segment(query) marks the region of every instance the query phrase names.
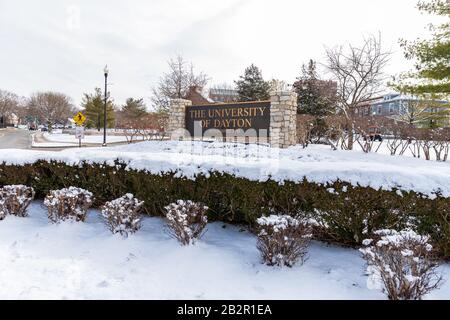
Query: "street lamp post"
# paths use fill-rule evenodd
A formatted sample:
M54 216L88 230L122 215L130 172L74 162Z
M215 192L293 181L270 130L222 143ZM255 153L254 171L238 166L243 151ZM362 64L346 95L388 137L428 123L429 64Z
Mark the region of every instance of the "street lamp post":
M106 65L104 69L105 84L104 99L104 130L103 145L101 146L105 147L107 146L106 139L107 120L107 102L108 96L107 87L107 83L108 75L109 71L107 65Z

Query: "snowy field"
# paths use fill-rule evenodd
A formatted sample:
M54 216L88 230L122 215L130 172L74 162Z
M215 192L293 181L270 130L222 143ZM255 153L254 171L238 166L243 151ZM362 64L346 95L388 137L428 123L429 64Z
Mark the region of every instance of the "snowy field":
M103 223L98 211L90 211L87 223L64 222L58 225L49 223L41 202L34 202L30 208L30 217L20 218L9 216L0 223L0 299L386 299L380 291L368 289L364 263L357 250L340 248L315 242L311 246L308 259L303 266L297 265L291 269L265 266L261 264L255 238L252 234L237 227L218 223L209 224L207 233L196 246L182 247L164 231L164 220L159 218L143 218L143 227L138 233L126 239L111 234ZM430 294L426 299L450 299L450 284L447 280L441 289ZM450 279L450 265L440 267L445 279Z
M152 173L177 172L178 176L193 178L198 174L207 174L211 171L223 172L253 180L264 181L270 178L280 182L287 181L300 181L305 178L311 182L322 183L332 182L338 179L352 184L388 190L395 188L407 191L413 190L432 196L433 192L440 190L445 197L450 197L450 163L442 163L402 156L392 156L380 154L365 154L359 151L334 151L323 145L311 145L305 149L299 146L283 149L271 148L264 146L224 143L162 141L152 141L106 148L69 149L60 152L27 150L13 150L12 152L0 154L0 161L9 164L17 164L32 163L38 160L57 160L76 165L83 161L112 164L116 158L128 163L129 168L148 171Z

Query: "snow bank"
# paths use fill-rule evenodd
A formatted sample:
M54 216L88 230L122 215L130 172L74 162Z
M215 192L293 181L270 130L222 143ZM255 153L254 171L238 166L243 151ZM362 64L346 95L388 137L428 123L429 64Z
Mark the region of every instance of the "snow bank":
M328 146L312 145L305 149L297 146L285 150L263 146L226 143L153 141L129 145L106 148L72 149L59 152L44 151L11 150L7 152L0 150L0 161L9 164L19 164L32 163L38 160L53 160L65 162L71 165L77 165L82 161L112 164L116 158L125 162L130 169L144 170L156 174L176 171L177 176L195 179L196 175L203 174L207 175L212 171L224 172L240 177L258 181L265 181L270 178L281 183L288 181L298 182L305 178L309 181L323 184L339 180L356 185L371 187L377 189L391 190L397 188L406 191L417 191L430 196L439 191L446 197L450 197L450 164L399 156L392 156L377 154L367 154L357 151L332 151Z

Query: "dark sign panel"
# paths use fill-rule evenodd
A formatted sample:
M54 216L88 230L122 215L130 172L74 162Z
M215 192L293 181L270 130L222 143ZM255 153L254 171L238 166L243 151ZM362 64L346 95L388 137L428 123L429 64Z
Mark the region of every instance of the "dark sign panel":
M249 103L242 103L226 104L208 105L192 106L186 108L186 129L190 132L191 136L195 136L204 135L207 130L214 129L219 130L224 134L229 130L242 130L245 132L251 129L255 130L257 134L269 135L270 122L270 102L253 102Z

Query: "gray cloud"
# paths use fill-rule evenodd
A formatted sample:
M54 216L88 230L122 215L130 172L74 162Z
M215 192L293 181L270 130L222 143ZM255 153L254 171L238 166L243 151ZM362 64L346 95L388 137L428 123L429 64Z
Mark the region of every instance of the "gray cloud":
M388 72L395 73L408 69L410 65L403 58L397 44L398 38L413 38L426 33L425 26L433 18L420 15L411 0L387 0L371 1L349 0L336 1L330 0L303 1L289 0L233 0L223 1L197 0L173 0L95 1L81 0L63 1L0 0L0 38L2 42L0 53L0 87L24 95L40 90L57 90L69 94L79 104L83 93L102 85L102 70L105 63L111 67L111 93L120 104L129 96L149 98L151 87L166 68L166 61L172 56L180 52L198 68L210 75L215 83L231 82L239 76L247 65L253 62L262 68L266 78L274 77L291 81L295 79L302 63L311 58L319 59L323 57L324 45L332 46L347 41L358 41L363 34L381 31L387 46L397 50Z

